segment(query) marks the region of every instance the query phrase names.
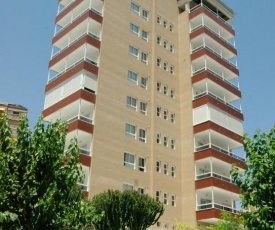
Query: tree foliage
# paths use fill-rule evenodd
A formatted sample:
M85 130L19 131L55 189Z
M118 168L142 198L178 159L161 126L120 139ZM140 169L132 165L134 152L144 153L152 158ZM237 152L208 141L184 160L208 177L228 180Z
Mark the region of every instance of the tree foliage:
M90 223L95 220L94 210L89 203L83 196L83 193L77 184L83 178L81 166L79 162L79 151L76 140L72 140L67 151L64 153L65 140L67 132L67 124L60 122L49 124L44 122L40 118L34 129L33 134L30 130L26 116L21 117L17 131L18 137L16 141L11 138L11 130L9 125L9 121L6 115L0 114L0 229L59 229L65 226L73 229L77 229Z
M233 170L233 177L238 186L241 188L242 200L242 205L244 209L250 209L250 212L241 212L244 219L246 228L250 230L257 229L266 230L275 229L275 156L275 125L268 134L257 130L252 138L249 138L247 134L244 137L244 148L247 155L246 165L247 167L244 174L240 174L236 166Z
M139 230L144 230L156 223L164 211L163 204L160 202L156 201L148 195L141 194L136 191L127 191L121 192L117 190L109 190L95 196L92 200L92 205L95 207L97 215L103 211L104 211L104 216L100 222L94 224L97 230L120 230L124 229Z

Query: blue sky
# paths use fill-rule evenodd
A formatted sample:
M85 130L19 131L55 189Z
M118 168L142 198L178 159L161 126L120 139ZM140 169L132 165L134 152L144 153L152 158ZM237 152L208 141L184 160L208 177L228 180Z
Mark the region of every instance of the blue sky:
M54 30L54 20L57 10L57 0L30 0L26 1L10 0L1 4L0 15L0 67L1 71L0 80L0 101L20 104L28 108L28 115L31 127L35 124L42 110L44 101L44 89L47 79L48 69L47 69L51 51L51 40ZM275 117L275 70L271 67L275 67L275 59L273 53L275 50L275 13L274 15L275 4L275 0L265 0L264 4L256 0L224 0L236 13L235 19L232 23L236 31L236 46L238 50L238 57L237 59L240 72L240 84L242 92L242 107L245 118L244 126L246 132L252 134L256 128L267 131L274 125Z

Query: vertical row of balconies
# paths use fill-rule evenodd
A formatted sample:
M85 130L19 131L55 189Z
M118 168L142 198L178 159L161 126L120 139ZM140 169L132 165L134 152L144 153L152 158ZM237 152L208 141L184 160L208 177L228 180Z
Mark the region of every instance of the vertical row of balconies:
M88 196L90 166L91 168L92 147L94 124L94 114L96 102L97 82L99 63L99 55L101 39L101 31L103 16L103 0L60 0L59 4L56 22L55 34L52 40L52 51L51 58L49 62L49 68L48 83L45 90L46 94L43 114L45 120L53 122L59 119L64 120L68 122L68 132L65 149L67 148L71 139L77 137L78 143L80 150L80 159L85 177L79 184Z
M208 6L199 3L194 7L190 9L189 17L190 23L190 52L192 64L193 108L194 141L195 173L197 212L197 221L203 224L214 224L220 217L220 213L222 210L237 214L239 209L238 204L240 191L238 187L234 184L230 174L231 165L234 163L242 170L245 166L243 157L239 155L236 151L242 148L243 122L243 116L240 102L241 94L238 82L239 71L238 71L236 58L237 54L234 41L234 31L231 25L217 14L215 10L215 6L207 2Z

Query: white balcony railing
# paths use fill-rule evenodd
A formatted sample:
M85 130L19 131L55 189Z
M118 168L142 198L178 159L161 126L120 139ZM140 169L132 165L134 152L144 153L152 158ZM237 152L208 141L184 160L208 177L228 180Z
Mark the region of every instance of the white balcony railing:
M192 54L202 49L206 49L210 51L212 53L219 57L226 62L232 66L236 68L237 68L237 64L235 63L233 63L214 50L208 46L206 45L202 45L198 47L197 47L192 50L191 51Z
M199 152L207 149L213 149L219 152L230 156L234 158L244 162L245 160L245 159L232 153L233 152L224 149L216 145L209 143L208 144L202 145L195 148L195 152Z
M61 49L52 55L51 59L52 59L57 56L57 55L61 53L66 49L71 46L79 40L85 36L88 35L98 40L100 40L100 37L95 34L94 34L90 32L86 32L82 34L71 42L66 46Z
M235 184L233 180L231 178L227 177L224 176L214 172L209 172L205 173L196 175L196 180L201 180L206 178L210 178L212 177L225 181L230 183Z
M79 148L80 154L87 155L85 156L90 156L91 154L92 153L88 150L83 148Z
M212 74L225 82L231 86L237 89L239 89L239 86L237 86L224 78L224 77L214 71L209 68L205 66L205 67L202 68L194 71L192 74L192 76L195 76L205 71L206 71Z
M88 191L88 185L80 183L78 183L78 184L83 191Z
M75 116L67 120L68 124L69 124L77 120L80 120L90 124L93 124L93 119L83 116L79 115Z
M87 12L90 11L91 11L101 16L102 16L102 12L100 12L97 10L93 8L88 8L90 9L86 9L82 12L75 18L64 26L57 31L55 32L54 36L55 36L65 29L74 22Z
M197 211L211 209L213 208L229 212L236 214L239 214L239 210L235 209L231 207L225 206L220 204L214 203L205 203L207 204L203 204L197 205Z
M206 95L207 95L219 101L233 109L241 113L241 109L240 109L229 103L224 100L223 99L208 91L204 91L204 92L197 94L194 96L194 100L198 99Z
M208 26L204 24L200 24L196 26L190 30L190 34L191 33L199 29L200 28L204 27L212 33L214 34L229 45L233 48L235 48L235 43L233 44L229 41L225 39L225 38L215 31Z
M222 18L216 13L209 8L205 5L202 3L190 9L190 13L193 12L202 7L208 11L223 22L224 23L231 28L232 28L234 27Z

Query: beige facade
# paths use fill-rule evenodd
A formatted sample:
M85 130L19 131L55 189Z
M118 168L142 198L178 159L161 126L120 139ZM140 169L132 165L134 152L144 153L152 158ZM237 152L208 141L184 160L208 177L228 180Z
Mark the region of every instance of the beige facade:
M202 5L200 1L142 0L61 0L57 17L52 56L49 65L49 74L43 114L46 120L53 121L59 118L69 121L69 130L68 139L74 136L78 137L83 167L86 177L82 184L85 193L89 198L107 189L134 189L152 196L164 203L165 213L153 229L175 229L175 221L182 221L193 226L200 224L211 224L217 221L221 209L236 212L235 201L239 199L239 191L230 179L229 171L231 163L235 163L241 168L245 167L242 159L231 154L233 149L241 147L240 128L233 128L243 123L242 111L232 109L231 102L240 100L240 90L233 83L238 77L237 67L227 67L228 63L235 57L235 47L230 43L234 38L234 33L225 21L233 18L233 12L217 0L207 1ZM209 47L217 51L208 55ZM216 75L207 70L215 68ZM213 99L214 93L219 95ZM212 147L218 145L221 149ZM207 199L203 195L212 197ZM215 200L220 202L217 206Z

